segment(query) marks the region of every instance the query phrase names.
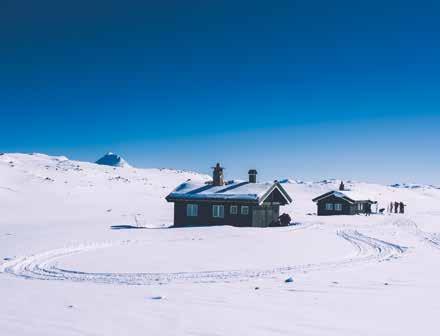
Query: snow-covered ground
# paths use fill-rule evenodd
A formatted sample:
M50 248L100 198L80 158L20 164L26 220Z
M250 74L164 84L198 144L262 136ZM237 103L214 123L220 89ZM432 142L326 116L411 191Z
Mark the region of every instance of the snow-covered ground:
M437 334L440 306L440 190L433 186L405 185L386 186L356 182L346 183L346 187L379 201L379 207L386 208L390 201L403 201L408 205L406 215L316 217L316 208L311 199L338 186L338 181L329 180L309 183L286 179L283 184L294 200L293 204L283 208L300 225L284 228L235 228L231 227L171 228L173 209L163 198L178 184L187 180L203 181L210 178L196 173L166 169L143 169L103 166L43 155L2 154L0 160L0 335L277 335L432 335ZM284 282L291 276L294 282Z

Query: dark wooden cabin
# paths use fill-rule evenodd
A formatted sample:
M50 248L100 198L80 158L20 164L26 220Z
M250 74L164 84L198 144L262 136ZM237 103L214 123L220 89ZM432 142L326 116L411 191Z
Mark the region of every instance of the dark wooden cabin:
M179 227L186 226L227 225L245 227L267 227L277 220L280 214L280 206L291 203L292 199L278 182L268 183L256 183L257 170L249 170L249 181L224 181L223 169L218 163L214 168L213 181L202 183L188 181L180 185L166 197L167 202L174 202L174 225Z
M372 205L378 203L369 199L351 192L352 191L330 191L312 200L317 204L317 215L320 216L343 215L349 215L364 214L371 210Z

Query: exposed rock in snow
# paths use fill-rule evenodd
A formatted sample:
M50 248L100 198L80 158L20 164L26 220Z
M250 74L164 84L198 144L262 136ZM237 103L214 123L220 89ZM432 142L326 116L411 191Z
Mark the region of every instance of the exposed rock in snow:
M413 189L430 188L436 188L436 187L431 185L427 186L418 184L414 184L402 183L401 184L397 183L395 184L390 185L390 187L396 188L409 189Z
M98 160L97 159L96 164L117 167L131 167L123 158L118 155L111 152L109 152L106 154Z

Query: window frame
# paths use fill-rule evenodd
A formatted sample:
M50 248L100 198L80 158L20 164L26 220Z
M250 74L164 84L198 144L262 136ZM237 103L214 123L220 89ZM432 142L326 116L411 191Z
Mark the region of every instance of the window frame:
M212 217L215 218L224 218L224 205L212 205Z
M325 210L328 211L334 211L334 207L333 203L325 203Z
M340 203L335 203L334 206L334 210L339 212L342 211L342 204Z
M230 208L230 214L233 215L238 215L238 206L236 205L231 205ZM234 211L231 209L235 209Z
M198 217L198 204L190 203L186 205L186 216L189 217Z
M240 215L245 215L245 216L249 215L249 206L241 206L240 209ZM246 211L243 210L246 209Z

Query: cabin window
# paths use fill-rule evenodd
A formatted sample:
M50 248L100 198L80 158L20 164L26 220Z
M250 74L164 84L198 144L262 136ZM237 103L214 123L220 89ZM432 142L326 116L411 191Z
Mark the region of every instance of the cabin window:
M212 209L213 211L213 217L216 218L224 218L224 206L222 205L213 205Z
M198 205L196 204L187 204L187 216L190 217L197 217L198 215Z
M241 215L248 215L249 213L249 207L247 206L242 206L241 209Z
M238 213L238 207L239 206L234 205L230 206L230 214L233 215L237 215Z
M333 204L331 203L326 203L325 205L325 209L329 211L332 211L333 209Z
M363 210L363 204L362 203L358 203L358 210L361 211Z
M334 207L335 211L342 211L342 204L334 204Z

